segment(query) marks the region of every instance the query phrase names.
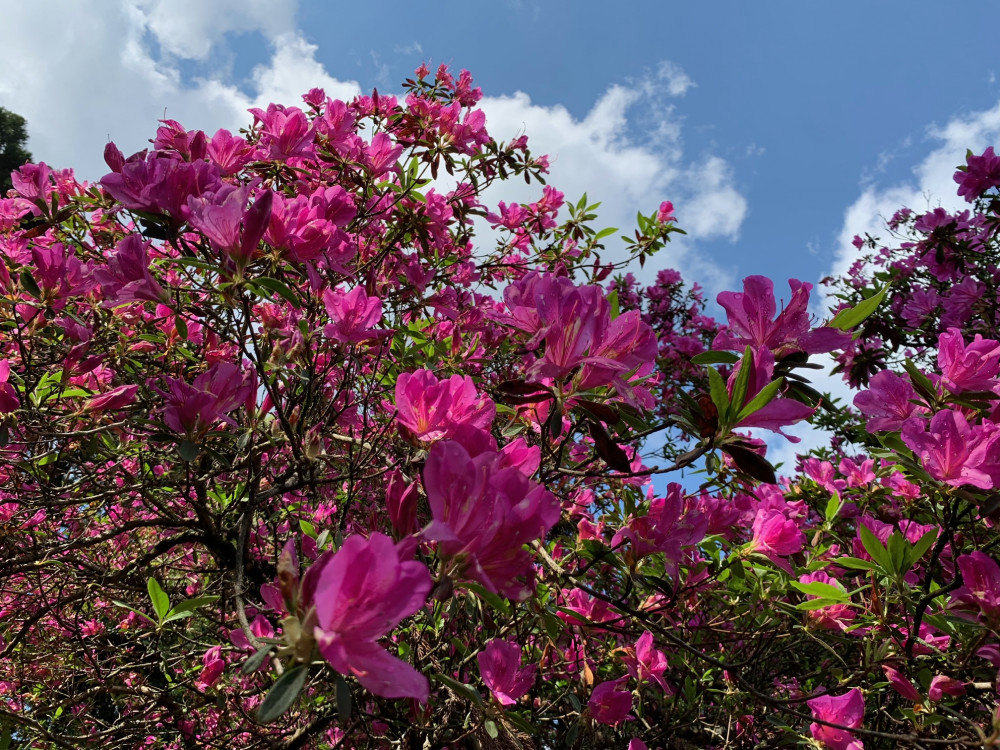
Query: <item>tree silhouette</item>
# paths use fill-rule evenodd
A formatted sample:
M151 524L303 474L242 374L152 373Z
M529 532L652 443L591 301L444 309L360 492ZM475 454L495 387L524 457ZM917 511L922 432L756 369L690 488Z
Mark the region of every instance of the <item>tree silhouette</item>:
M0 197L4 196L7 190L12 188L10 173L32 159L31 155L24 147L27 140L26 122L23 117L0 106Z

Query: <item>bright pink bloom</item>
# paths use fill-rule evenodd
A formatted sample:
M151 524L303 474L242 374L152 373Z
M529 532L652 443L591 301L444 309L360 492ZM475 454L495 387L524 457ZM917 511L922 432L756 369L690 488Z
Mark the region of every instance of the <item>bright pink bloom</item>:
M94 269L94 278L101 285L106 307L137 301L165 302L169 300L169 296L152 275L149 269L148 243L138 234L130 234L117 244L114 255L108 258L107 265Z
M960 393L966 391L983 391L987 392L1000 390L1000 381L996 378L1000 370L1000 342L983 338L978 333L970 344L966 344L960 330L951 328L939 336L938 364L941 371L941 382L953 393Z
M166 400L163 416L164 422L172 431L194 438L199 437L209 430L220 419L234 426L236 422L226 415L244 403L254 390L252 373L244 373L236 364L220 362L201 374L190 384L178 379L167 378L168 394L155 388Z
M227 129L219 129L207 145L206 152L207 157L219 167L223 176L229 176L241 170L252 158L253 149L243 137L233 135Z
M269 222L274 194L269 190L264 190L257 195L253 204L247 208L250 191L249 187L237 188L227 185L207 196L192 197L188 199L189 222L207 237L216 251L233 260L238 270L242 271L253 259Z
M650 502L649 512L644 516L632 519L616 533L611 543L614 548L627 539L631 542L632 554L636 560L657 552L663 552L666 572L676 577L678 564L683 558L683 548L698 544L704 538L707 531L708 522L703 514L695 510L684 513L684 490L679 484L669 483L665 497L655 497Z
M903 425L901 433L903 441L919 458L927 472L936 479L956 487L969 484L981 489L990 489L994 486L993 469L1000 432L991 425L970 426L964 415L955 410L945 409L935 414L928 425L925 419L913 416Z
M665 201L661 203L656 215L656 220L660 223L667 223L676 221L674 214L674 207L671 201Z
M973 202L991 188L1000 186L1000 158L994 153L994 149L991 145L979 156L971 155L967 156L967 168L958 170L954 175L954 180L959 186L957 193L969 202Z
M922 702L922 697L913 685L911 681L891 666L883 665L882 668L891 687L905 699L917 703Z
M400 561L396 546L389 537L375 533L367 540L357 535L347 538L337 552L316 562L321 568L309 579L315 581L314 597L317 621L315 636L321 654L340 674L356 676L361 684L372 693L387 698L412 697L425 704L429 696L428 680L410 665L389 654L377 641L422 607L432 587L432 580L426 567L418 561Z
M261 125L260 146L267 150L267 158L277 161L283 161L293 157L308 157L313 155L315 149L313 143L313 128L305 114L298 107L286 107L271 103L266 111L256 108L248 110Z
M907 377L901 376L888 370L882 370L870 379L870 389L857 394L854 399L854 404L868 419L866 427L869 432L900 430L904 422L912 416L926 413L926 408L911 402L918 397Z
M792 296L787 306L777 317L773 282L764 276L751 276L744 279L744 293L723 292L718 295L717 301L727 312L729 326L718 334L712 344L713 349L743 351L748 344L755 350L762 348L770 349L777 358L799 351L811 354L827 352L846 346L850 341L850 335L829 327L812 329L808 313L809 293L813 285L793 279L789 280Z
M861 691L855 688L840 696L825 695L806 701L816 719L850 728L859 728L863 722L865 706ZM863 744L846 729L838 729L813 722L809 727L813 737L831 750L863 750Z
M987 621L1000 624L1000 567L992 557L978 550L969 554L959 556L957 562L962 575L963 585L952 593L952 599L965 606L977 609Z
M613 726L634 718L629 714L632 704L632 692L619 689L629 678L623 677L616 681L604 682L594 687L587 709L591 717L598 723Z
M377 297L369 297L363 286L358 285L346 293L338 289L327 289L323 295L323 302L333 322L325 327L324 332L327 337L342 343L357 343L390 335L391 332L374 330L374 326L382 319L382 301Z
M928 698L932 701L941 701L945 696L958 697L964 695L966 691L965 684L960 681L948 676L939 674L933 677L928 688Z
M735 427L745 428L756 427L769 430L785 436L790 442L799 442L800 438L783 433L781 428L794 424L811 416L815 410L796 400L778 396L761 408L738 422ZM766 386L773 381L774 355L769 349L761 348L753 351L752 368L749 376L746 395L741 406L745 406ZM742 360L735 368L727 383L728 390L731 397L739 372L742 368Z
M91 398L84 405L84 411L93 413L120 409L133 403L139 388L139 385L122 385L107 392Z
M19 408L20 404L16 389L9 381L10 373L10 360L4 359L0 361L0 413L10 413L15 411Z
M501 639L493 639L487 643L485 647L477 656L481 674L483 681L498 701L504 706L513 705L532 687L537 665L531 664L522 669L521 665L522 657L520 645Z
M423 369L412 373L403 373L398 376L395 391L397 420L402 431L415 440L429 442L452 436L459 425L467 425L485 430L489 429L495 415L495 406L491 400L477 392L474 381L467 376L455 375L442 382L429 370Z
M763 555L783 569L790 572L789 564L780 558L800 552L805 543L805 536L796 522L787 517L783 512L762 508L757 511L752 527L753 535L750 545L750 549Z
M676 691L663 679L663 674L669 666L665 653L655 648L652 633L647 630L638 639L634 648L630 647L621 650L625 653L622 658L630 675L641 685L649 680L653 680L657 682L666 695L671 695Z
M225 667L225 662L221 655L221 646L213 646L206 651L202 658L203 666L202 670L198 678L198 682L204 687L211 687L218 681L222 674Z
M516 468L500 468L502 459L498 453L487 452L472 458L458 442L449 440L436 443L431 449L424 467L423 482L434 521L423 531L424 538L438 542L438 552L444 559L455 561L460 575L480 583L489 590L515 600L526 599L533 587L534 572L531 555L524 549L524 545L543 536L560 518L560 502L543 487L530 480Z
M806 616L813 627L824 629L846 631L851 625L856 616L854 611L848 604L834 604L820 608L808 610ZM825 583L836 586L837 580L824 571L816 571L799 576L798 581L804 584L815 582ZM810 599L822 598L814 595L806 595Z

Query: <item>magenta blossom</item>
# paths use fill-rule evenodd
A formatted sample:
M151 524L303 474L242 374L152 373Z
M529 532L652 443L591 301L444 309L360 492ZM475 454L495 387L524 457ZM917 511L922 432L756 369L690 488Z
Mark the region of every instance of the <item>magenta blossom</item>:
M744 279L744 293L723 292L718 295L718 302L727 312L729 326L718 334L712 344L713 349L743 351L748 344L755 350L762 348L770 349L777 359L794 352L813 354L832 351L846 346L850 341L850 335L833 328L823 327L812 330L807 309L811 284L792 279L788 281L793 294L786 308L775 317L776 309L773 282L764 276L751 276Z
M239 366L231 363L220 362L198 376L191 384L179 379L167 378L168 393L155 388L167 401L162 415L165 423L174 432L196 438L201 436L220 420L232 425L237 423L227 415L254 394L253 373L244 373Z
M953 393L960 393L966 391L1000 392L1000 380L996 379L1000 371L1000 342L977 335L971 343L966 344L961 332L955 328L951 328L939 335L938 363L941 373L941 382Z
M315 582L314 598L317 623L314 634L321 654L340 674L356 676L364 688L377 695L388 698L410 697L426 703L429 697L428 680L410 665L391 655L377 642L406 618L422 607L431 589L432 581L427 568L418 561L401 561L396 546L389 537L374 532L368 540L356 535L348 538L336 553L317 562L322 568L309 579Z
M400 374L396 382L395 395L398 422L402 433L418 441L433 441L452 436L459 425L467 425L485 430L491 426L495 413L495 406L489 398L479 394L472 379L467 376L453 375L449 380L441 381L431 371L424 369L415 372Z
M753 537L748 548L766 557L773 563L787 572L792 573L789 564L781 558L801 551L805 542L805 536L796 522L790 519L784 512L761 507L757 512L752 525Z
M824 695L807 701L815 719L853 729L861 726L864 716L864 700L860 690L853 688L842 696ZM838 729L824 724L812 723L810 728L813 738L831 750L863 750L863 743L846 729Z
M629 714L632 704L632 692L620 689L629 678L623 677L616 681L604 682L594 687L587 709L591 716L596 722L611 726L616 726L624 721L635 718Z
M854 404L868 420L866 427L869 432L900 430L904 422L912 416L925 413L928 409L912 402L918 396L907 378L887 370L882 370L870 379L870 389L857 394L854 398Z
M497 700L504 706L514 705L532 686L537 665L533 663L521 669L522 655L520 645L501 639L493 639L487 643L485 647L477 656L481 674L483 681Z
M1000 441L1000 430L989 424L971 426L961 412L945 409L935 414L929 424L923 419L913 416L903 425L901 434L904 442L919 458L924 467L932 477L952 486L969 484L981 489L990 489L995 486L996 458L997 446Z
M498 592L514 600L524 600L533 588L534 571L531 556L523 546L543 536L560 518L560 505L554 495L528 478L516 467L501 468L504 458L491 450L471 458L463 446L454 440L437 442L430 450L423 472L423 483L434 521L422 532L425 539L438 542L438 552L443 558L454 562L457 574L469 580L478 581L491 592Z
M969 554L959 556L957 561L962 577L963 585L952 593L952 599L961 605L979 613L987 622L1000 623L1000 567L992 557L977 550Z
M673 695L676 691L664 679L663 675L669 665L664 652L655 648L652 633L647 630L639 638L634 647L623 648L623 660L631 676L641 685L646 682L652 680L659 684L666 695Z
M958 170L954 175L954 180L959 186L957 193L969 202L973 202L991 188L1000 186L1000 158L994 152L994 147L990 146L979 156L971 155L967 156L967 166Z
M346 292L336 289L327 289L323 296L324 305L333 322L325 327L324 332L326 336L336 341L347 344L358 343L387 336L391 332L375 330L374 326L382 320L382 301L376 296L368 296L363 286L359 285Z

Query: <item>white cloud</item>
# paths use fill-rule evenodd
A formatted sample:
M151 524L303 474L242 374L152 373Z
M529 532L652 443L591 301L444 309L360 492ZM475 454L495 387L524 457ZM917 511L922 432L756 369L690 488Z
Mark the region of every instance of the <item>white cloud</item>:
M664 199L673 201L680 224L690 235L672 244L636 275L648 283L657 269L671 266L715 292L732 283L731 275L702 254L691 252L699 240L718 239L736 240L748 205L736 186L728 162L712 154L691 157L683 151L682 119L676 115L671 98L683 95L694 83L675 65L666 61L652 74L627 85L612 85L579 120L564 107L536 105L524 91L501 97L486 97L481 104L487 115L487 127L494 137L506 141L526 132L533 155L550 154L552 168L548 181L574 202L586 191L590 202L600 202L599 226L617 226L626 234L634 228L636 211L653 212ZM540 187L521 184L500 185L487 195L490 202L509 201L529 202L538 198ZM610 242L606 259L623 257L623 246Z
M859 256L851 242L854 236L867 233L877 237L886 237L884 222L903 206L920 211L942 206L952 210L965 208L969 205L956 194L956 184L953 179L956 166L964 163L967 149L979 152L1000 140L1000 103L991 109L955 117L942 127L933 126L928 129L928 139L937 144L912 171L912 179L891 186L880 186L869 179L857 200L846 209L842 228L838 236L834 263L829 272L832 276L843 274ZM885 167L883 155L877 168L881 171Z
M30 138L28 146L36 158L58 167L72 166L82 179L97 180L107 171L102 158L104 145L110 137L127 154L145 147L162 117L176 119L189 128L201 128L211 133L222 126L233 131L250 123L246 109L275 101L294 105L308 88L323 86L332 97L350 97L359 91L358 84L333 79L316 59L316 48L291 29L296 2L264 0L207 3L142 0L120 0L103 14L73 0L56 0L43 4L0 0L0 47L6 55L0 74L0 104L26 117ZM226 33L257 31L268 40L269 60L253 69L248 91L241 90L224 71L185 82L178 65L181 60L199 59L226 43Z
M210 133L221 127L235 131L251 121L245 110L273 101L295 105L304 91L319 86L336 98L350 98L360 91L357 83L333 78L317 59L317 49L294 28L296 0L118 0L103 14L72 0L56 0L43 4L0 0L0 47L5 51L5 65L0 71L0 104L27 117L33 156L57 167L72 166L82 179L97 180L107 171L102 158L104 144L111 138L127 155L148 145L160 119L169 118ZM644 279L650 281L656 268L673 265L714 291L733 282L728 275L692 249L700 239L736 239L748 206L735 184L730 166L716 155L685 153L681 136L683 120L675 111L675 100L695 85L679 66L665 61L642 78L606 89L583 118L574 117L563 105L538 106L523 92L483 100L491 134L505 141L527 131L533 153L552 155L551 183L573 201L586 191L592 201L601 201L599 223L631 231L637 210L653 212L662 200L673 200L681 225L691 233L648 264ZM234 52L229 36L257 32L267 43L267 61L254 68L242 87L216 61L224 58L230 68ZM490 201L533 201L541 187L510 183L492 192ZM190 78L191 62L201 77Z

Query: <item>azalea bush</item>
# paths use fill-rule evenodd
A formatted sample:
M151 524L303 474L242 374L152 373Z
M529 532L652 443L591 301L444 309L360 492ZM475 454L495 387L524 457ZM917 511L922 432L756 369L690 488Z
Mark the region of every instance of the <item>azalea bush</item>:
M1000 614L997 520L1000 516L1000 345L996 328L1000 162L989 149L955 174L969 212L900 213L891 225L899 246L859 239L871 255L834 286L836 309L826 323L809 317L811 284L753 276L717 298L727 320L707 317L703 293L666 269L644 290L603 245L618 230L596 226L598 207L544 184L548 160L529 151L526 137L500 143L489 134L470 76L419 68L403 99L374 93L343 103L314 88L298 105L255 109L247 131L206 133L164 120L148 150L127 157L109 143L106 176L93 185L42 164L23 166L0 204L0 524L0 748L460 748L981 747L996 744ZM829 447L775 468L761 439L807 419L835 428ZM663 201L620 240L629 259L645 265L679 230L671 203ZM840 408L808 382L819 356L833 352L859 394ZM509 178L537 185L537 201L492 203L488 188Z

